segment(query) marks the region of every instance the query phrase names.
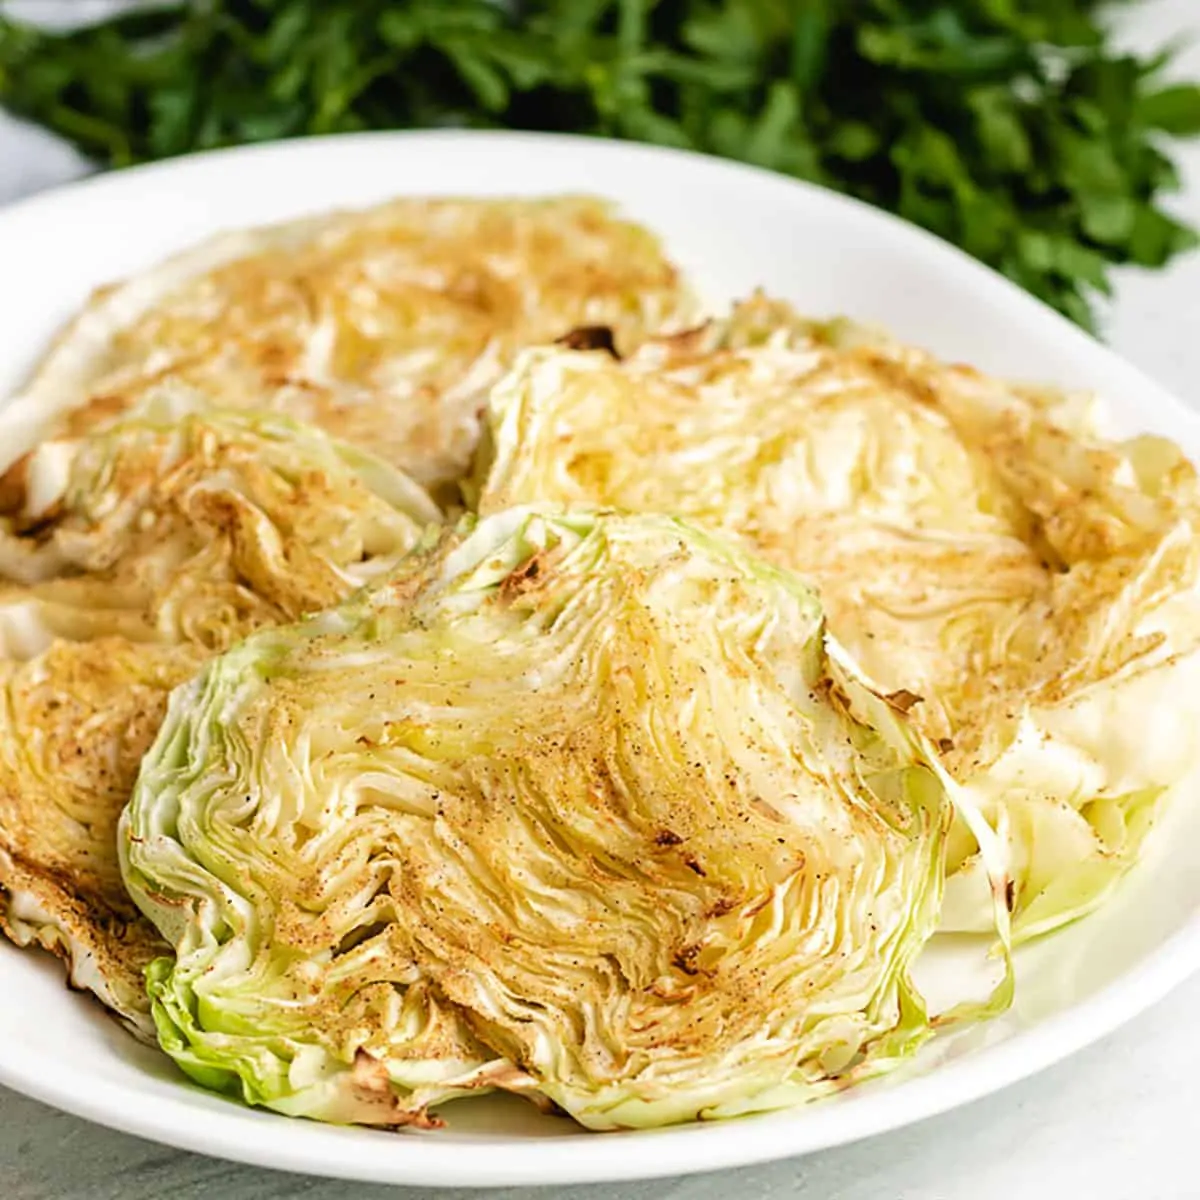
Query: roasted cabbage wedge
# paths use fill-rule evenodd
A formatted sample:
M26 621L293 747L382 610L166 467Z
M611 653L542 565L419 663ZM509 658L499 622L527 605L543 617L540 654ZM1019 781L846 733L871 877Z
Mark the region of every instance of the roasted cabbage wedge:
M932 1024L908 971L939 919L944 845L956 789L901 710L866 685L836 646L826 650L819 602L798 579L669 517L516 509L465 524L343 608L248 638L175 692L122 821L120 843L126 886L177 953L151 967L150 987L161 1046L197 1081L289 1114L378 1125L431 1124L430 1106L480 1088L500 1088L556 1105L590 1129L641 1127L776 1108L832 1092L897 1064L928 1036Z
M470 462L488 389L521 346L552 339L578 325L609 324L626 348L666 323L685 324L693 309L687 289L650 232L619 218L608 203L584 195L530 199L402 198L364 211L343 211L271 227L222 234L114 287L102 289L61 337L10 410L10 435L0 445L0 470L49 431L78 432L123 411L146 394L167 388L229 407L275 407L379 454L430 486L452 485Z
M990 819L1009 842L1017 940L1053 929L1100 903L1136 856L1162 793L1194 766L1200 746L1200 545L1195 471L1176 446L1154 437L1107 441L1098 431L1096 406L1090 398L1006 385L847 322L812 322L759 295L724 320L646 346L622 362L608 353L547 349L529 352L491 395L490 429L475 475L474 497L485 514L522 502L616 505L632 511L669 511L744 542L818 586L833 631L881 688L897 697L938 746L952 775L985 799ZM951 840L945 928L973 930L991 923L991 897L972 833L960 823Z
M114 830L143 754L157 731L170 689L190 677L210 655L257 628L293 619L338 601L397 562L441 514L417 485L382 461L279 415L183 411L155 405L102 433L45 443L7 472L0 486L0 601L0 928L21 945L40 945L66 958L72 983L95 993L134 1029L152 1036L142 969L167 949L122 889Z

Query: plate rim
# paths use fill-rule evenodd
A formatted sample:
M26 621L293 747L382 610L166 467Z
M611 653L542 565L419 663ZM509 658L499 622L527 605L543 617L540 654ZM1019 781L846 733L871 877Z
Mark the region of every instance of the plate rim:
M444 1187L590 1183L679 1176L794 1157L876 1136L969 1104L1063 1060L1139 1015L1200 969L1200 915L1199 911L1139 963L1083 1000L1003 1040L890 1087L805 1108L716 1123L700 1123L621 1135L627 1154L612 1155L610 1140L585 1131L541 1140L479 1142L470 1156L464 1139L440 1142L436 1135L384 1135L368 1130L333 1130L228 1103L228 1110L202 1111L186 1098L202 1091L181 1077L178 1093L149 1102L137 1087L77 1071L41 1072L34 1053L7 1039L0 1040L0 1085L99 1125L181 1149L266 1168L358 1181ZM401 130L313 136L209 151L91 175L0 206L0 238L15 224L55 220L55 208L72 208L93 195L136 191L152 181L219 168L221 164L265 157L316 157L360 145L425 143L425 152L469 153L474 143L504 144L544 153L565 145L605 156L698 162L723 175L745 178L747 186L776 189L783 201L802 192L821 203L850 208L918 251L931 265L961 279L963 287L985 288L1015 325L1050 325L1070 357L1088 356L1112 371L1114 389L1135 388L1179 424L1200 429L1200 415L1151 377L1039 300L936 235L852 197L760 168L690 151L601 138L509 131Z

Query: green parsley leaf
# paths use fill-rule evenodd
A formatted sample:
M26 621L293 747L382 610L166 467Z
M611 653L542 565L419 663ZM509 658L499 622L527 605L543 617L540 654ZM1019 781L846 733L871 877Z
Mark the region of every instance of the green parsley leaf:
M1180 185L1169 139L1200 135L1200 84L1163 80L1175 47L1141 59L1116 48L1098 0L175 0L70 32L42 31L0 15L0 104L63 135L102 165L117 166L214 147L322 132L451 125L551 130L624 137L725 155L827 185L899 214L954 242L1089 329L1113 265L1160 267L1196 245L1196 234L1162 209L1160 199Z

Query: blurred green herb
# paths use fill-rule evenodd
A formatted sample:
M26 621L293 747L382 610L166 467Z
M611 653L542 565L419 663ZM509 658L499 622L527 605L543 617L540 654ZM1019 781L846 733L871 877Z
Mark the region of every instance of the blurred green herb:
M1162 266L1198 239L1158 204L1179 182L1165 147L1171 138L1200 135L1200 86L1164 82L1168 54L1145 60L1117 50L1102 21L1099 0L510 0L196 0L148 8L70 33L43 32L0 16L0 103L62 134L99 162L116 166L213 147L312 133L437 125L558 130L630 138L712 152L822 183L894 211L954 242L1089 328L1096 294L1108 292L1111 265Z

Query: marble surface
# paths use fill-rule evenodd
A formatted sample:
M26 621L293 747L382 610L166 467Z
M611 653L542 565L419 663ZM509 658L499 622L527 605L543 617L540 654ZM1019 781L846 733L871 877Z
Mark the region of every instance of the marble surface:
M1194 979L1130 1026L1041 1075L953 1113L861 1144L761 1167L676 1180L555 1190L565 1200L761 1200L1014 1200L1084 1196L1091 1200L1194 1200L1200 1193L1192 1156L1200 1094L1200 978ZM5 1200L186 1200L211 1196L239 1200L291 1197L414 1200L421 1192L310 1179L242 1167L175 1151L94 1126L0 1089L0 1196ZM1116 348L1192 404L1200 403L1200 254L1161 274L1124 274L1105 326ZM0 115L0 204L80 174L84 165L61 144ZM1132 43L1154 45L1181 32L1200 35L1200 7L1195 0L1153 0L1130 8L1124 32ZM1181 212L1200 224L1200 144L1182 152L1188 187L1176 203ZM41 0L43 14L58 19L95 0ZM1183 69L1200 78L1199 45L1180 62ZM500 1198L535 1194L525 1188L492 1193ZM37 10L39 0L18 0L25 11Z

